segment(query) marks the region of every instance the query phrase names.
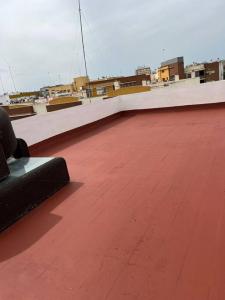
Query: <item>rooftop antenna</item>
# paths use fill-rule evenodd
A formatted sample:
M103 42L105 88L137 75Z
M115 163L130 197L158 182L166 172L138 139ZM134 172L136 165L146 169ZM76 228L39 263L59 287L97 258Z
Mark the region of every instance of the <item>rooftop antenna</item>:
M15 94L17 91L15 81L14 79L12 70L10 65L8 65L9 72L11 80L13 85L14 90Z
M165 53L166 49L163 48L162 50L163 56L163 63L165 60Z
M5 90L3 82L1 75L0 76L0 81L3 92L5 95Z
M85 67L85 71L87 79L89 78L88 75L87 62L86 58L86 54L84 40L83 26L82 17L81 2L82 1L78 0L79 9L80 25L81 35L82 43L83 55ZM87 95L89 99L90 96L89 94L90 92L90 84L88 87L88 91Z
M11 66L8 62L3 56L2 59L7 66L9 71L10 78L12 82L12 86L14 90L15 94L17 91L17 90L14 78L13 73Z

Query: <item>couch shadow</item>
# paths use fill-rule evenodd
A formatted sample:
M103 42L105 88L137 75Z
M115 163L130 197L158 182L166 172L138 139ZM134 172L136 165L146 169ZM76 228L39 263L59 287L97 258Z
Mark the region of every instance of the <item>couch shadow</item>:
M1 233L0 234L0 262L5 261L21 253L29 248L39 240L50 230L59 223L63 218L51 212L71 195L75 193L78 189L82 187L83 183L77 182L72 182L66 186L65 187L32 211L13 225Z

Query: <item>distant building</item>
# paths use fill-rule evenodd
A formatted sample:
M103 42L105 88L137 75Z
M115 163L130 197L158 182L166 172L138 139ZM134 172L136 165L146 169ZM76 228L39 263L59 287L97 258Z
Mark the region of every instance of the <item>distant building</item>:
M158 79L161 83L161 81L165 82L169 81L170 75L169 70L169 66L165 66L158 69Z
M89 78L85 76L82 76L74 78L73 85L75 91L78 92L84 89L85 89L85 87L89 82Z
M138 67L136 70L136 75L151 75L151 69L152 68L148 67L142 66L144 67Z
M201 63L193 63L193 64L186 67L185 70L186 78L194 78L199 77L200 79L200 83L202 83L214 81L225 80L225 60L220 60L222 61L216 61Z
M221 60L219 63L219 80L225 80L225 60Z
M11 101L8 94L3 94L5 95L0 95L0 105L8 105L12 102Z
M58 85L50 87L48 87L49 98L50 97L52 98L60 96L72 95L74 91L74 87L73 84L66 84L64 85Z
M81 91L86 89L86 85L88 84L89 80L90 79L85 76L81 76L81 77L74 78L72 83L70 84L66 84L51 86L42 87L40 90L40 95L43 97L48 98L46 97L54 98L62 96L70 96L74 94L76 94L76 96L80 96L78 95L81 94Z
M158 82L158 70L153 70L155 71L151 72L151 83L153 83L153 84Z
M200 83L204 83L205 81L205 67L204 63L195 63L191 65L185 67L185 74L187 79L199 77L200 79Z
M215 81L219 81L220 79L219 68L219 64L221 64L217 61L215 62L206 63L204 64L205 66L205 82Z
M115 77L100 79L101 80L90 81L86 86L87 89L90 90L89 92L92 97L102 96L106 95L114 90L117 90L121 88L136 86L149 86L151 81L150 75L136 75L132 76L120 77Z
M179 81L177 80L185 79L184 65L184 61L183 57L176 57L178 58L171 59L164 62L162 62L161 66L158 70L158 75L159 81Z
M42 87L40 90L40 96L43 97L47 98L49 95L49 88L51 87L47 86L46 87Z
M28 102L31 103L35 101L40 96L40 92L38 91L31 91L29 92L21 92L10 94L9 95L10 100L11 104L24 103Z

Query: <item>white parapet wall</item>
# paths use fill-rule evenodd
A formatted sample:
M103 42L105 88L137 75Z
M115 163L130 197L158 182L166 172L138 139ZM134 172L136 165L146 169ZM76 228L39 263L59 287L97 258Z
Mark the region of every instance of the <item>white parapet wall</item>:
M137 110L172 107L192 105L216 103L225 102L225 81L220 81L200 85L186 86L172 86L148 92L123 96L118 97L106 100L99 101L88 105L84 105L44 114L37 115L32 117L18 120L12 122L15 130L16 136L25 139L29 145L33 145L47 139L57 135L96 121L117 113L121 111Z
M216 82L208 83L190 86L170 86L165 88L157 89L151 92L139 94L128 95L120 97L122 110L130 110L145 109L156 108L171 107L193 105L214 103L225 102L225 81L218 81Z
M84 105L52 112L41 114L31 117L13 121L12 123L17 137L25 139L29 146L50 138L57 135L71 130L96 121L104 118L119 112L120 110L119 99L111 99L110 101L106 101L98 102L88 105Z

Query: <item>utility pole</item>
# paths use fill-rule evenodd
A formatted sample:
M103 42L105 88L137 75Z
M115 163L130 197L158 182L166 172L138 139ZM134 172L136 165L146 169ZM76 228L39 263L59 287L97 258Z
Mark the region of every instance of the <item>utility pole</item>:
M85 67L85 71L87 79L89 80L88 73L87 65L86 54L84 40L83 28L82 15L81 4L80 0L78 0L79 10L80 25L81 35L82 43L83 55ZM90 96L89 94L90 90L90 85L88 85L88 94L87 92L88 99ZM90 101L91 103L91 100Z

